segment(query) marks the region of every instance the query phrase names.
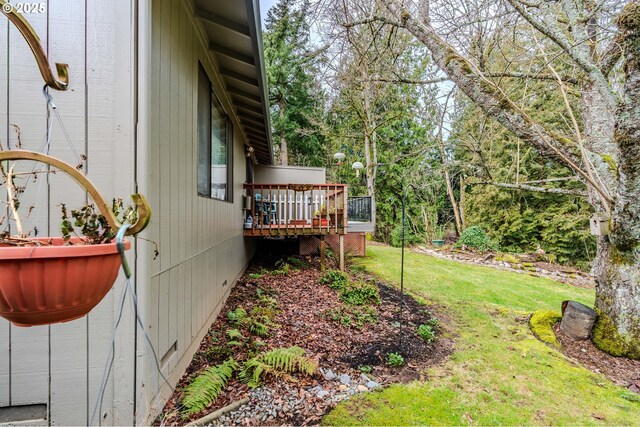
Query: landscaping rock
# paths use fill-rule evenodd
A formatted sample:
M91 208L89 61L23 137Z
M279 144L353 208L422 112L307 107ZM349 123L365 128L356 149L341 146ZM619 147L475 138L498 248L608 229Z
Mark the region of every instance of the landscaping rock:
M365 392L369 390L367 386L363 385L358 385L357 388L357 390L361 392Z
M322 391L317 392L316 396L319 398L324 398L331 393L325 390L320 390Z
M341 384L347 385L347 386L351 384L351 378L349 375L345 374L341 374L339 377Z
M325 379L329 381L333 380L336 378L336 374L330 369L324 369L320 368L320 372Z
M366 383L366 387L368 387L370 389L374 389L381 386L380 385L380 384L374 381L369 381Z

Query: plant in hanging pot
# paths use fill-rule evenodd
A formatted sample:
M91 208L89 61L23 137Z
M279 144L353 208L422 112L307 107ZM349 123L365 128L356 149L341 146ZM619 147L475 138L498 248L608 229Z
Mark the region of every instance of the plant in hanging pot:
M6 232L0 235L0 315L18 326L35 326L70 321L84 316L99 303L110 290L117 277L121 262L121 254L114 240L115 234L125 221L132 224L127 230L127 235L133 235L143 230L149 222L150 210L143 195L132 195L137 209L123 209L122 201L115 201L111 211L90 181L73 167L55 158L38 153L19 150L0 151L0 162L6 160L33 160L46 163L72 176L90 194L100 214L92 204L77 210L72 210L69 216L66 206L62 205L62 237L31 237L22 228L20 217L18 196L24 189L16 186L13 165L5 167L0 163L0 169L3 179L1 183L7 186L9 210L18 231L17 235L9 236ZM125 240L123 248L128 249L131 244Z

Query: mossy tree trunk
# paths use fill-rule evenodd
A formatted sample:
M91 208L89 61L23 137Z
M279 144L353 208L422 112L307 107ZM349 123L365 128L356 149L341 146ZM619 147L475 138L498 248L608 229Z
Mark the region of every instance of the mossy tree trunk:
M625 74L624 94L617 111L614 141L619 151L617 188L612 218L612 233L599 239L597 256L594 262L594 270L597 286L596 303L599 319L594 332L594 340L599 347L612 354L640 358L640 2L630 2L623 10L618 19L622 47L625 54L624 70Z
M544 124L535 121L497 85L487 79L476 66L439 35L426 16L415 17L399 0L382 0L391 15L429 49L434 63L479 107L542 155L558 162L576 173L589 189L589 201L597 212L611 212L611 235L599 237L593 272L596 279L596 310L600 316L594 332L594 340L599 347L613 354L640 358L640 2L632 0L622 10L618 18L619 34L600 55L595 48L595 19L583 20L584 15L597 15L593 1L559 2L571 26L574 43L552 23L540 19L540 8L557 7L555 2L541 3L534 7L518 0L506 0L523 18L555 44L583 72L582 91L584 131L582 141L597 175L597 179L579 154L567 147L575 147L576 143L545 128ZM624 54L625 62L624 99L618 102L608 79L609 72Z

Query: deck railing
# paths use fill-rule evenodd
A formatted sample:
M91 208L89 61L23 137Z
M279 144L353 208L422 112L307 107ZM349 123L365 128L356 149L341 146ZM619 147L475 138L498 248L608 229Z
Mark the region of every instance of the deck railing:
M348 199L348 210L347 208L348 216L350 221L365 222L372 222L372 215L371 196L349 196Z
M274 234L292 235L299 234L341 234L345 232L347 223L347 186L343 184L245 184L245 202L244 206L245 234L253 235Z

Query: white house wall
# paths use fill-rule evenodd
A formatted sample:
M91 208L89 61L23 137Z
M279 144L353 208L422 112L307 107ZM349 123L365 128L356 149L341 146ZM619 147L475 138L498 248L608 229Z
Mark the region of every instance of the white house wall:
M58 121L53 124L50 153L72 164L80 163L76 154L88 156L84 171L106 198L119 197L127 199L134 191L134 140L133 7L128 0L102 1L67 0L46 3L47 13L32 13L24 15L37 32L52 62L69 63L70 87L66 92L51 91L71 141L69 145ZM105 363L110 348L115 307L114 295L120 295L124 282L121 277L110 293L87 317L68 323L27 328L16 327L0 318L0 407L40 404L47 406L47 419L28 423L47 425L88 425L96 402ZM0 144L16 148L18 141L13 124L20 126L23 148L41 151L47 131L47 108L42 92L43 82L32 54L22 36L4 16L0 15ZM86 202L86 194L70 179L59 173L30 183L22 200L22 206L36 206L25 222L27 230L37 226L40 236L59 235L60 202L71 208L79 207ZM105 396L101 417L103 424L131 424L133 420L134 329L130 310L125 316L116 339L116 362ZM33 164L21 164L21 170L31 170Z
M173 386L182 375L208 328L221 308L233 284L246 266L252 253L250 243L243 238L241 201L242 189L246 176L243 136L219 77L205 40L195 19L191 3L179 0L156 0L144 3L141 11L150 8L150 21L141 16L141 33L146 25L151 26L151 37L140 40L140 90L143 115L141 119L142 133L148 136L141 149L139 170L148 172L139 180L154 212L154 217L145 237L158 243L160 254L154 261L148 247L144 249L139 271L148 271L148 282L141 274L137 287L147 295L144 302L147 331L161 361L163 372ZM233 203L197 196L197 91L199 62L203 65L212 82L214 90L233 122L234 196ZM137 419L140 424L150 422L172 391L155 373L155 365L144 342L138 338L139 365ZM144 81L148 66L150 79Z

